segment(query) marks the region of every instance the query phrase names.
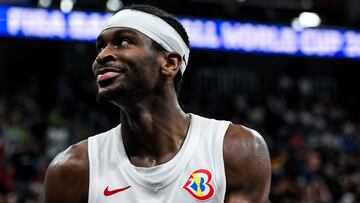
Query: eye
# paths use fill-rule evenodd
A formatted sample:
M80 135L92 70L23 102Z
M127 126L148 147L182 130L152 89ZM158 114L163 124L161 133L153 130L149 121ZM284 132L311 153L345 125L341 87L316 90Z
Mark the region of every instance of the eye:
M131 44L130 40L125 38L122 38L120 39L115 42L115 45L120 46L126 46L130 44Z
M98 42L97 44L96 42L96 49L99 54L105 47L104 43L102 43Z

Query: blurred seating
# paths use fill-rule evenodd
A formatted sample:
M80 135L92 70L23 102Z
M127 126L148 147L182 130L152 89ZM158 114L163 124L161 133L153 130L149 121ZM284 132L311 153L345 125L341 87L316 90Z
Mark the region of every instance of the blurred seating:
M256 76L249 74L238 78L244 78L248 81L253 81L249 85L257 88L253 91L244 91L231 95L223 95L215 101L194 98L186 102L186 109L204 115L222 119L227 119L255 129L263 135L268 144L272 160L273 175L270 202L275 203L293 203L338 202L343 203L360 202L360 131L359 121L352 117L352 110L327 95L338 92L336 82L331 78L325 78L323 82L316 81L309 78L296 79L288 77L281 77L277 78L278 83L273 91L260 95ZM47 165L55 155L73 143L111 127L114 122L102 109L84 101L79 102L72 92L67 92L66 100L61 100L47 111L43 111L36 101L36 95L19 91L11 95L11 100L4 96L0 98L0 202L42 202L43 196L43 180ZM314 92L324 92L327 94L314 94ZM71 104L71 110L67 109L67 104ZM83 85L84 92L89 91L84 88L88 85ZM237 77L236 82L242 84ZM73 91L70 87L65 91ZM72 109L79 110L72 113ZM206 83L202 78L201 82Z

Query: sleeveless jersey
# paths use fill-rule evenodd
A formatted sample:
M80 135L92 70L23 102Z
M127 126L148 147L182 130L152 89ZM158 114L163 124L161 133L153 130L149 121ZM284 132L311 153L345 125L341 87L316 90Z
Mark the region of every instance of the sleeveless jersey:
M179 151L172 159L165 163L154 167L137 167L132 164L128 158L122 141L121 130L121 124L114 128L106 132L93 136L88 139L88 147L90 174L88 203L95 203L191 203L200 202L219 203L223 202L225 197L226 183L225 171L223 157L223 139L230 122L210 119L191 114L191 121L187 135Z

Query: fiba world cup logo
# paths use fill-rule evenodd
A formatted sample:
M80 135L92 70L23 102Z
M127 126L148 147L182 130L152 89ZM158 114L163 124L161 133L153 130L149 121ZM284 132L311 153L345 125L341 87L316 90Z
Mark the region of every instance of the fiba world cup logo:
M194 171L183 186L184 189L195 198L195 199L204 201L210 199L214 194L214 188L211 184L210 182L212 178L212 176L211 172L205 169L201 169Z

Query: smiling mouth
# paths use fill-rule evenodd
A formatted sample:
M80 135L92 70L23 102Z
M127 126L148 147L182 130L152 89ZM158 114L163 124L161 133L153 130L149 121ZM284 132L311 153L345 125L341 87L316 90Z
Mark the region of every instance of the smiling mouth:
M96 79L97 81L98 82L114 78L121 74L122 73L116 72L114 72L110 71L112 72L108 72L101 74L97 75Z
M113 79L117 77L125 72L125 69L106 68L104 68L98 70L95 75L96 76L96 80L100 87L106 86L110 84L112 80Z

